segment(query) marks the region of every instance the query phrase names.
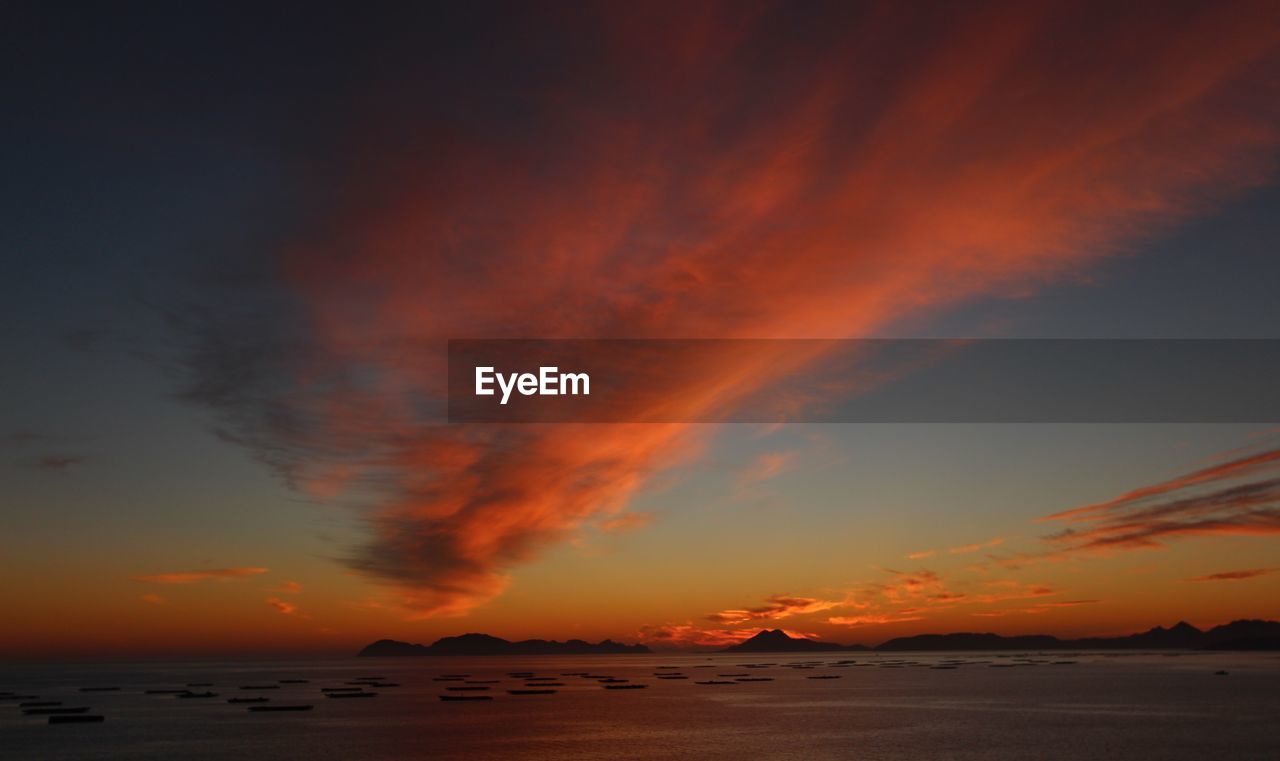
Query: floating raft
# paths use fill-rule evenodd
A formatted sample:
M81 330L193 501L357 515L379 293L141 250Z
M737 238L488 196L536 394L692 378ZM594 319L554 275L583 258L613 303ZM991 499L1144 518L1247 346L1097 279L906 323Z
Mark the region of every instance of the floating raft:
M371 692L333 692L327 693L327 697L332 698L368 698L377 697L379 693Z
M307 704L302 704L298 705L280 705L252 706L248 707L246 711L253 712L300 712L313 710L313 705Z
M608 690L620 690L639 689L643 689L648 686L644 684L604 684L603 687Z
M457 701L491 701L494 697L491 695L445 695L443 694L438 696L440 700L452 702Z
M554 694L558 691L554 689L539 689L513 689L506 691L512 695L531 695Z

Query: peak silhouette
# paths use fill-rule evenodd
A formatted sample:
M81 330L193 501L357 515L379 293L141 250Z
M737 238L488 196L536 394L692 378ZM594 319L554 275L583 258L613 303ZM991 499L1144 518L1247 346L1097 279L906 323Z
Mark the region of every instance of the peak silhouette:
M1230 650L1280 650L1280 621L1240 620L1204 631L1182 620L1171 627L1156 626L1144 632L1118 637L1096 637L1077 639L1062 639L1049 635L1004 636L992 633L925 634L892 639L874 648L886 651L1048 649L1207 649Z
M858 645L846 646L834 643L824 642L803 638L791 637L781 629L762 630L744 642L725 648L720 652L804 652L858 650L866 650L866 646Z
M597 644L574 639L564 642L533 639L515 642L481 633L468 633L462 635L438 639L430 645L414 644L388 639L378 640L362 649L357 656L479 656L502 655L552 655L651 653L647 646L620 644L607 639Z

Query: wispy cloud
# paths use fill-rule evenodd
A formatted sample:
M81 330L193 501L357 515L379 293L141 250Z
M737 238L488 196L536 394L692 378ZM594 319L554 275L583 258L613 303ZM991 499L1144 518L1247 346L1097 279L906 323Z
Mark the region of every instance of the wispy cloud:
M422 616L464 614L504 591L510 570L621 510L653 475L697 456L701 429L685 425L441 426L444 341L459 335L567 337L776 337L873 335L894 323L993 295L1020 293L1083 271L1135 238L1264 180L1277 141L1275 86L1256 62L1274 51L1274 11L1267 6L1205 6L1191 15L1135 12L1098 26L1085 8L971 4L944 11L897 3L878 13L790 18L815 32L779 40L774 16L694 3L653 16L637 5L575 15L557 35L572 66L544 66L537 92L481 71L469 92L431 90L436 80L399 66L369 73L387 94L414 85L414 102L366 94L315 129L332 130L342 166L314 167L330 191L297 229L273 231L280 244L255 302L237 286L237 309L174 309L174 322L184 331L185 399L216 409L224 437L245 445L303 492L358 504L372 540L345 557L348 567L402 591ZM648 399L643 382L630 377L637 417L732 409L820 358L787 353L696 358L710 367L707 387L676 398ZM476 129L475 114L520 112L522 129ZM416 105L460 98L471 99L446 113ZM789 61L761 72L761 60Z
M292 615L296 613L298 609L297 605L291 602L285 601L275 597L272 597L265 600L266 604L270 606L283 615Z
M874 614L851 616L839 616L827 618L828 624L853 627L857 626L874 625L909 622L923 620L923 616L917 615L915 611L901 611L896 613Z
M985 542L965 545L952 548L947 551L951 554L966 554L980 551L989 548L998 546L1004 543L1004 538L997 537Z
M1078 554L1106 554L1117 551L1160 548L1172 541L1193 537L1230 536L1264 536L1280 534L1280 450L1270 450L1219 464L1149 486L1133 490L1114 499L1053 514L1047 520L1066 522L1072 526L1044 538L1054 548L1051 552L1006 558L1005 563L1023 563L1045 558L1056 559Z
M1023 609L1022 612L1028 614L1039 614L1054 609L1075 607L1085 605L1098 604L1102 600L1092 599L1085 599L1083 600L1055 601L1038 603L1030 607Z
M739 643L752 637L759 631L759 627L741 628L706 628L688 623L684 624L667 624L642 627L636 636L642 641L656 647L681 648L720 648ZM813 634L784 629L789 636L813 638Z
M925 559L933 556L937 553L933 550L926 550L922 551L911 552L904 557L909 560L914 560Z
M974 595L973 600L979 603L987 604L1012 600L1022 600L1050 596L1058 594L1057 590L1049 586L1041 584L1025 584L1012 580L987 581L983 586L989 591Z
M70 455L50 454L38 457L33 463L34 467L45 470L59 471L63 471L72 466L84 463L87 458L77 455Z
M895 603L917 599L926 596L945 594L945 585L941 575L934 571L926 569L909 572L885 569L892 577L889 581L869 587L888 600Z
M1191 582L1240 581L1255 578L1272 573L1277 569L1274 568L1259 568L1252 569L1228 571L1220 572L1188 578L1184 581Z
M714 623L729 625L739 624L755 621L768 621L785 619L793 616L825 611L844 604L842 601L780 595L775 595L766 599L766 605L744 609L734 609L724 610L707 616L708 620Z
M739 486L746 486L775 478L789 468L796 459L797 452L770 452L756 455L747 466L738 472L737 479Z
M655 513L631 511L619 515L607 518L598 524L600 530L607 533L625 533L641 529L651 524L656 518Z
M140 599L144 602L154 605L162 605L168 601L160 595L152 593L148 593L140 596Z
M229 581L242 580L250 577L268 572L269 568L251 567L228 568L148 574L131 577L132 580L141 582L170 585L192 584L207 581Z
M1280 449L1273 449L1220 463L1162 482L1132 490L1108 501L1074 508L1047 516L1041 520L1075 522L1092 520L1094 515L1111 513L1134 505L1148 503L1155 498L1186 490L1193 487L1280 470Z

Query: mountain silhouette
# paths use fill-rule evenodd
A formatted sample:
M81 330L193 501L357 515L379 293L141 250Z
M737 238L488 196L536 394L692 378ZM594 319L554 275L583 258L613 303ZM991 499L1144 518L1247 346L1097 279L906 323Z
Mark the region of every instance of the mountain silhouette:
M1096 637L1077 639L1062 639L1049 635L1004 636L992 633L925 634L892 639L874 648L883 651L1050 649L1209 649L1234 650L1280 650L1280 622L1259 620L1240 620L1204 631L1182 620L1169 628L1157 626L1145 632L1119 637Z
M726 648L719 652L805 652L867 650L868 648L862 645L854 645L846 646L834 643L824 642L802 638L792 638L779 628L772 630L762 630L746 641Z
M922 634L891 639L873 648L858 644L846 645L790 636L781 629L761 630L749 639L718 651L728 653L785 653L855 651L917 651L1107 649L1127 650L1140 649L1280 650L1280 621L1249 619L1234 621L1204 631L1182 620L1168 628L1157 626L1146 631L1125 636L1063 639L1047 634L1008 636L991 633L964 632L940 634ZM592 654L645 654L653 652L642 644L629 645L606 640L594 644L576 639L563 641L533 639L514 642L482 633L469 633L439 639L430 645L414 644L388 639L379 640L364 647L357 655L389 657L416 656L561 655Z
M362 656L394 657L413 656L479 656L502 655L563 655L586 654L637 654L650 653L649 648L643 645L627 645L607 640L594 644L575 639L564 642L533 639L515 642L481 633L468 633L458 636L440 638L430 645L414 644L388 639L379 640L363 648L357 655Z

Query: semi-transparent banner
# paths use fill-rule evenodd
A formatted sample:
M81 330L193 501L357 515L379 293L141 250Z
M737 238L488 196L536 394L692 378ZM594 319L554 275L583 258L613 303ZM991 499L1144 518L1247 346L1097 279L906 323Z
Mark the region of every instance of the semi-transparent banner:
M448 341L448 418L451 423L566 423L570 422L741 423L803 422L818 423L1113 423L1254 423L1280 421L1280 339L1095 340L1091 339L806 339L614 340L468 339Z

